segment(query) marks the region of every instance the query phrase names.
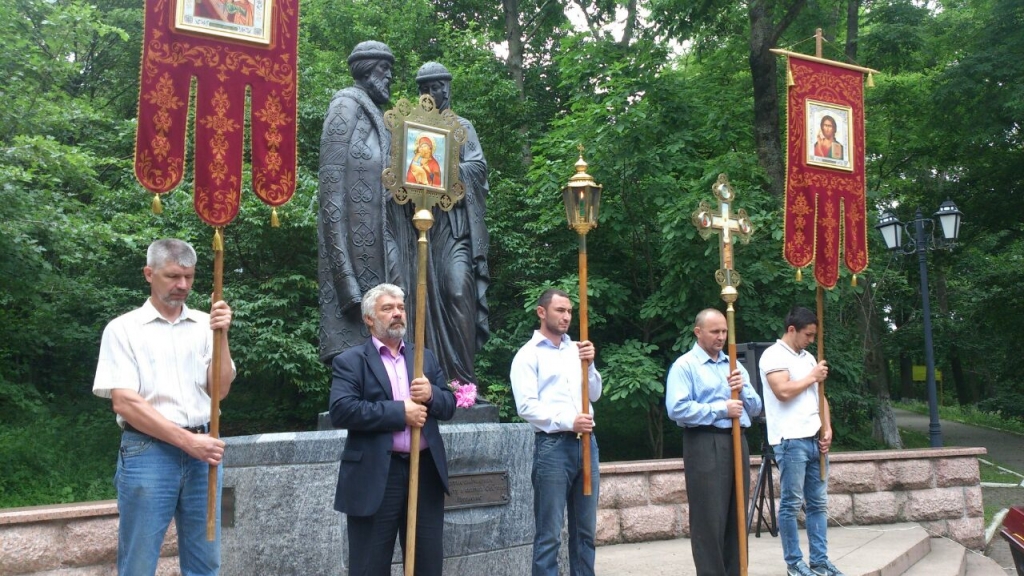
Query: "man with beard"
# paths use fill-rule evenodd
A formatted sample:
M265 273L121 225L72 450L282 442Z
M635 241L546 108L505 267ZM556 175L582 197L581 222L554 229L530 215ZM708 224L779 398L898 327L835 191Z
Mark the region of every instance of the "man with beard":
M365 41L355 47L347 60L356 85L341 90L334 95L324 122L320 150L318 236L318 272L320 311L320 359L329 365L335 355L364 341L371 335L360 316L360 304L363 294L372 287L385 281L408 288L406 276L415 257L416 232L411 223L411 205L401 206L392 201L382 182L382 173L390 157L390 132L385 126L381 107L389 101L394 58L388 46L378 41Z
M512 362L510 376L518 413L536 431L532 483L534 490L535 531L532 576L558 576L558 556L563 515L568 508L569 559L571 576L594 576L596 513L599 494L599 457L596 436L591 434L592 495L584 496L583 487L581 434L592 433L594 426L592 406L587 414L582 413L582 383L581 360L590 361L588 372L588 392L591 400L600 399L603 380L593 364L595 349L591 341L573 342L567 334L572 316L572 304L566 292L550 288L540 296L536 310L540 323L531 340L520 349Z
M485 222L486 198L489 191L487 163L475 129L470 121L460 116L457 121L466 129L467 139L459 150L458 176L465 187L465 198L449 211L433 210L435 221L429 232L430 258L428 262L428 282L426 346L437 353L447 376L464 382L476 382L474 367L475 353L483 347L489 337L488 312L485 293L490 283L487 258L489 247L489 237ZM440 111L449 110L452 74L438 62L428 62L419 68L416 78L420 94L429 94ZM409 278L416 278L415 269Z
M747 429L751 424L751 417L760 414L762 407L761 399L750 383L748 374L742 364L730 373L728 355L722 352L728 336L727 320L720 311L709 307L697 314L693 328L696 341L691 350L675 361L669 371L666 384L666 407L669 418L683 428L683 453L686 487L690 508L689 519L692 554L698 576L740 576L739 547L748 545L738 538L738 520L734 473L734 455L732 433L733 422L738 418L741 426ZM745 436L741 434L742 469L749 470L749 450ZM749 474L743 474L744 508L749 494ZM732 390L739 390L739 399L732 399Z
M448 487L446 452L437 421L453 418L456 405L453 392L446 386L446 378L436 358L428 349L424 349L424 377L413 378L412 346L404 341L406 322L403 289L391 284L381 284L368 290L361 301L362 317L372 336L362 345L349 349L333 358L330 414L333 427L348 429L339 472L334 508L347 515L349 554L348 574L364 576L387 576L391 574L391 562L396 535L405 554L412 426L422 429L417 512L415 570L416 576L440 576L443 562L443 506Z
M173 517L176 526L181 574L216 576L220 565L220 519L218 511L215 540L206 539L208 467L217 466L219 496L225 442L208 434L212 402L208 386L216 369L220 372L220 399L226 398L235 375L226 336L233 314L224 300L213 303L209 314L185 306L194 279L197 256L192 246L178 239L161 239L150 244L143 273L152 290L144 305L109 322L103 333L92 393L112 400L117 422L123 429L115 476L119 515L117 567L119 575L155 575L163 539ZM224 329L225 343L218 367L212 364L213 330Z

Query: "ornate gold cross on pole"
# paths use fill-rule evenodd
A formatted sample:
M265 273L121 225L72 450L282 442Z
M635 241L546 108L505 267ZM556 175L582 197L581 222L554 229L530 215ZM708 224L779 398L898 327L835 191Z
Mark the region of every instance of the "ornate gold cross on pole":
M714 213L705 201L701 201L692 219L702 238L707 239L714 233L718 232L720 244L720 267L715 273L716 280L721 287L721 298L727 305L728 350L730 375L737 369L737 355L735 333L735 312L733 304L738 299L739 274L734 270L733 253L733 241L736 236L744 243L748 243L753 230L745 210L741 209L737 212L737 217L732 216L733 189L729 183L727 175L722 173L711 188L718 201L718 210ZM744 477L750 473L743 466L740 418L733 418L732 429L735 495L739 541L740 575L747 576L747 544L744 487ZM739 400L739 390L732 390L731 396L733 400Z

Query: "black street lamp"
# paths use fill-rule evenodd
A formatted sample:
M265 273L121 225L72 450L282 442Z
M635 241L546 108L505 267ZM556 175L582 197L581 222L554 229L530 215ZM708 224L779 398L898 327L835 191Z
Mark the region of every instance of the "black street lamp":
M890 212L883 212L876 227L881 233L888 249L906 255L917 253L920 271L925 345L926 375L929 406L929 435L931 447L942 447L941 429L938 416L938 408L935 377L935 368L928 283L926 251L937 249L952 249L958 237L962 214L951 200L946 200L939 208L932 218L924 218L920 208L916 209L915 219L909 223L903 224ZM902 233L905 228L909 234L913 226L913 239L908 241L906 245L902 244ZM935 238L934 231L936 224L937 219L942 232L942 238Z

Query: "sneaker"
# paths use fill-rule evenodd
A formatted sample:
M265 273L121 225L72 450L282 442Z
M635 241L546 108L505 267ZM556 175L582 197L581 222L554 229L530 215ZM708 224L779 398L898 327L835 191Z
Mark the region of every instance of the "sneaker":
M816 576L845 576L839 569L828 560L826 559L824 563L820 564L813 564L809 567Z
M817 576L802 560L794 564L787 566L787 576Z

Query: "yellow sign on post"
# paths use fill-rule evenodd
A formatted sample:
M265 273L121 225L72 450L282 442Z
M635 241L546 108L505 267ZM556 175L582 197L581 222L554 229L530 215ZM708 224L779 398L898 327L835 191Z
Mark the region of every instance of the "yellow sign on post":
M912 368L912 381L926 381L927 377L926 372L926 366L918 365L914 365ZM942 382L942 374L940 370L936 369L935 372L935 378L936 382Z

